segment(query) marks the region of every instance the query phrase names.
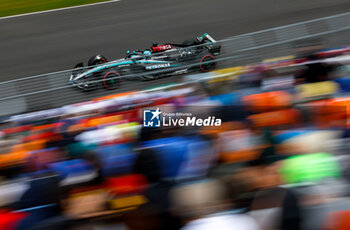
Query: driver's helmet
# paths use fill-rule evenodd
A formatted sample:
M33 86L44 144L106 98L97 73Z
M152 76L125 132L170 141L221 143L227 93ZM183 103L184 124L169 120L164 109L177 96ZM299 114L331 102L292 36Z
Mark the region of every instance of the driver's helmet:
M152 47L154 47L158 46L158 43L156 42L152 42Z
M146 49L143 53L144 56L150 56L151 55L151 51L147 50Z

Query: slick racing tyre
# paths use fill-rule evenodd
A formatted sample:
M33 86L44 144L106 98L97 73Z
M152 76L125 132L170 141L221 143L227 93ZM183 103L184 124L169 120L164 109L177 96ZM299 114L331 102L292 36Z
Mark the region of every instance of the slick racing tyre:
M121 77L119 73L115 71L108 71L110 72L106 72L103 77L103 81L102 83L104 87L105 88L111 90L115 89L119 87L121 82Z
M88 61L88 66L92 66L101 64L106 63L108 62L106 57L105 57L101 55L95 55L91 57Z
M198 42L194 39L187 39L189 40L185 40L182 44L182 45L187 46L191 46L198 45Z
M208 54L204 56L203 56L200 61L200 66L199 66L201 71L204 72L208 72L216 68L217 62L215 60L217 59L212 55ZM208 62L210 63L205 63Z

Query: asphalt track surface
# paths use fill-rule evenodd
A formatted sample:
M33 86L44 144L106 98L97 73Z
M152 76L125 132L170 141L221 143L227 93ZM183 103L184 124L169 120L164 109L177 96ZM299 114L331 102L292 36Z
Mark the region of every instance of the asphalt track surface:
M235 35L306 20L345 12L350 10L350 0L292 0L247 0L243 1L233 0L131 0L120 0L122 1L107 4L60 11L0 20L0 81L4 81L33 75L57 71L71 68L80 61L86 62L91 55L100 53L111 59L123 57L126 50L141 49L148 48L152 41L164 42L170 41L175 43L207 32L217 39L221 39Z
M153 41L178 43L186 39L201 35L206 31L219 40L236 35L307 20L346 12L350 10L350 2L346 0L305 0L248 0L244 1L232 0L175 0L123 0L107 4L59 11L5 19L0 19L0 82L34 75L69 69L82 60L86 64L88 58L94 54L102 54L110 60L124 57L126 50L142 49L149 48ZM144 81L124 82L118 90L110 91L102 89L92 92L83 92L78 89L66 88L61 90L29 96L24 99L1 101L0 108L7 108L3 114L40 110L88 100L108 94L147 88L151 86L178 82L180 77L169 77L152 81ZM22 81L10 87L5 84L0 87L0 98L24 94L53 87L67 87L69 72L62 74L52 75L39 82L30 80ZM345 35L333 35L337 44L349 43L350 31ZM272 47L262 52L272 55L280 47ZM232 65L232 63L220 63L218 67L224 67Z

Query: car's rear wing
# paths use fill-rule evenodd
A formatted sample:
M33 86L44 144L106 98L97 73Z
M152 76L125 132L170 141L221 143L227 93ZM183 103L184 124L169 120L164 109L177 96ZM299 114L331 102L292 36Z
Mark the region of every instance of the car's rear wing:
M205 33L207 34L204 34L205 38L206 38L210 41L214 43L216 43L216 40L212 38L209 34Z
M202 37L197 37L197 41L200 43L202 43L202 41L207 40L213 43L216 43L216 40L211 37L208 33L206 33L201 36Z

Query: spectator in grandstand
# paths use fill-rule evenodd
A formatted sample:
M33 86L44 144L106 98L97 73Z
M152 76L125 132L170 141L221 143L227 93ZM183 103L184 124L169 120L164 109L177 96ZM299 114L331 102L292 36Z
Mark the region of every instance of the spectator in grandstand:
M331 76L330 73L334 70L334 66L324 63L320 62L323 60L318 56L314 54L313 54L307 57L309 63L305 65L305 69L296 77L296 82L301 83L312 83L331 80Z
M12 137L8 135L7 135L2 138L0 145L0 154L3 158L0 158L0 177L11 179L17 177L23 170L23 166L16 163L16 156L18 157L21 152L24 153L23 151L19 151L15 152L14 150L14 146L18 145L22 142L20 137ZM13 154L13 159L11 159L11 154Z
M181 216L184 224L183 230L193 230L218 229L223 230L228 229L233 230L237 229L252 230L257 230L260 228L252 218L244 214L233 214L229 209L231 205L227 190L223 183L216 180L205 180L177 186L171 192L171 198L174 212Z
M59 199L59 181L58 176L51 173L46 173L32 179L30 183L30 187L23 195L19 201L12 206L17 210L21 210L30 214L19 223L18 230L22 230L28 229L35 226L41 222L47 219L58 215L61 211Z
M265 148L259 158L251 162L252 180L254 186L257 190L250 206L250 215L256 219L262 229L296 230L301 229L301 216L299 203L297 195L291 190L279 186L282 184L279 170L281 162L284 158L281 156L276 154L275 148L273 146Z
M161 171L159 159L155 151L151 148L142 148L142 142L160 138L162 133L159 128L142 128L140 131L139 137L137 141L138 150L137 157L134 167L134 172L145 176L150 184L150 186L143 192L148 201L148 203L140 207L136 212L125 215L125 219L128 225L133 229L137 230L150 229L155 230L159 229L160 230L164 229L173 230L179 229L179 222L169 211L170 207L169 192L175 183L169 180L162 180L161 175ZM170 129L168 135L172 134Z
M338 214L334 212L342 212L350 208L350 201L346 194L349 186L341 176L341 169L337 160L333 155L322 152L316 153L300 154L284 161L281 169L284 179L287 183L294 183L293 190L299 194L299 201L302 206L301 209L303 214L302 229L308 230L327 229L329 228L323 228L324 225L331 226L334 224L326 218L335 219ZM334 229L332 226L330 229Z
M144 141L152 140L158 138L160 138L161 134L160 136L161 131L160 128L154 127L156 128L150 127L142 127L140 130L139 134L139 138L137 139L138 143L139 144L140 144Z
M341 219L337 220L344 211L349 210L350 206L350 201L349 197L344 196L344 190L348 188L343 181L335 180L324 180L317 183L311 184L307 186L302 187L297 190L302 198L302 210L303 216L302 229L309 230L327 229L331 230L335 229L340 230L340 227L336 228L335 226L340 226Z
M261 86L262 80L264 77L264 71L263 66L257 66L249 72L241 74L238 79L240 84L241 88L257 88Z

